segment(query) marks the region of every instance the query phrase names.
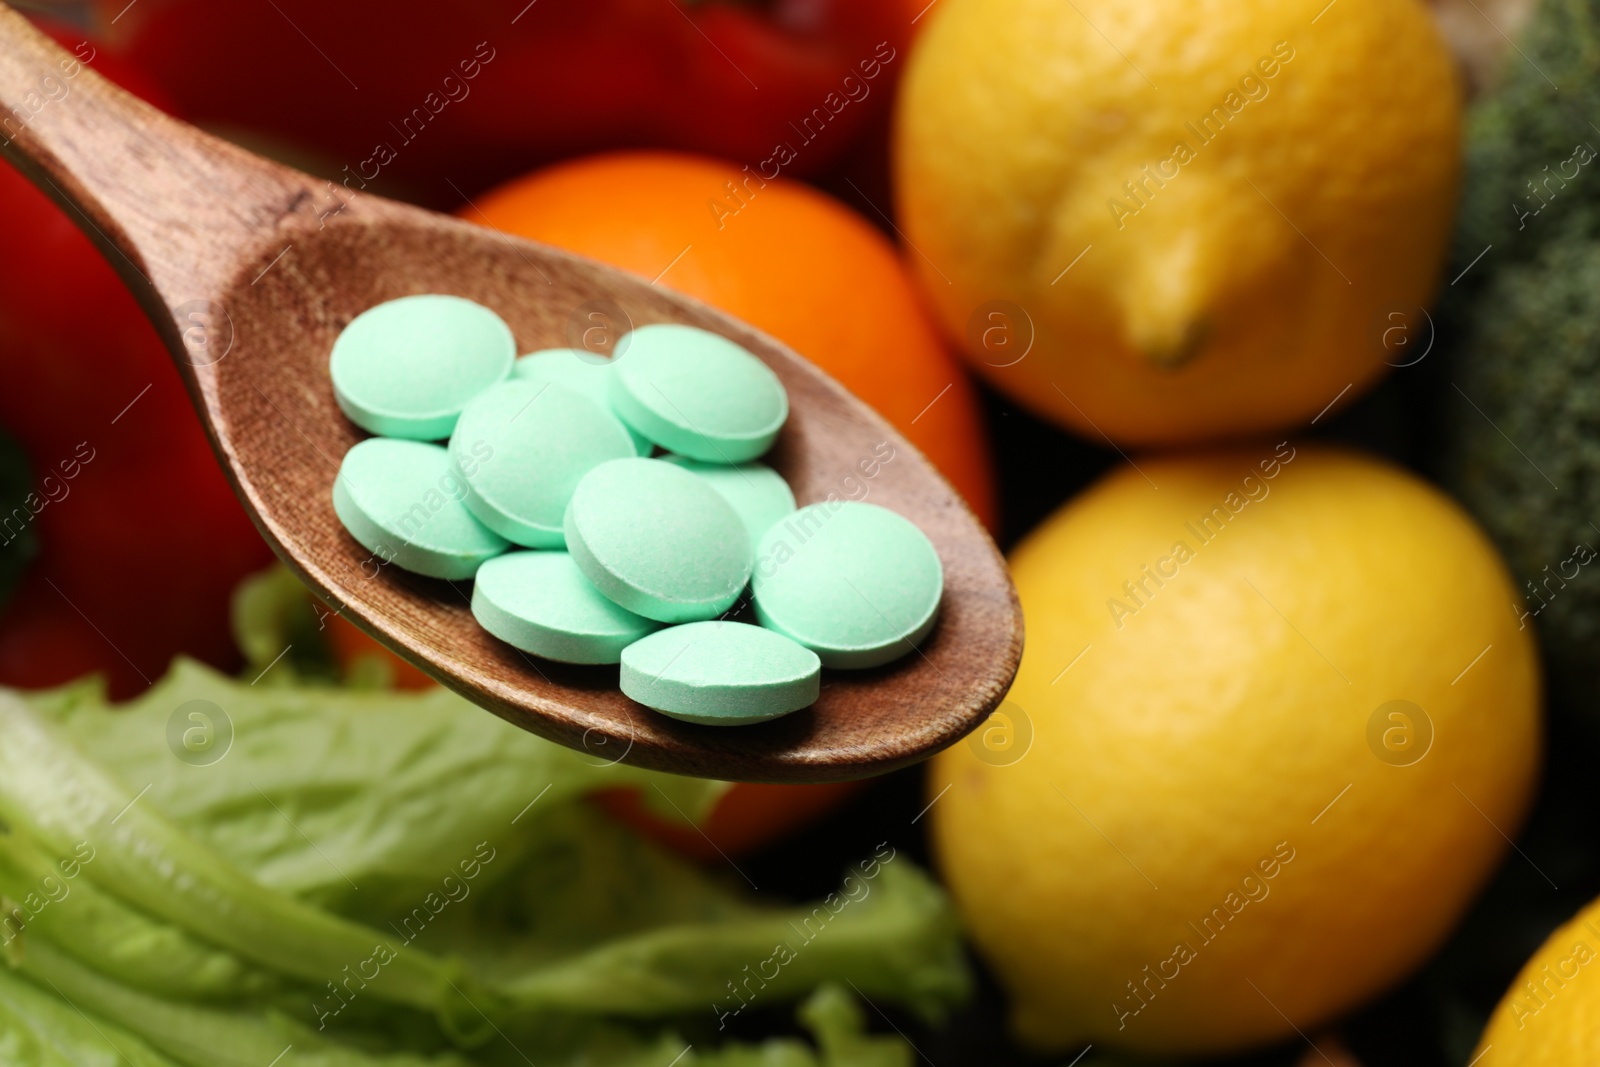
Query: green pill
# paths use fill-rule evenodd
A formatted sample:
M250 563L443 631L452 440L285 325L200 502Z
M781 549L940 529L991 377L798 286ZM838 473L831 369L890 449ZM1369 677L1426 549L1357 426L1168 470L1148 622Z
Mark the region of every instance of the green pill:
M758 461L730 466L707 463L673 455L664 455L662 460L689 470L706 480L733 508L744 523L754 546L770 526L796 511L796 501L786 481L773 469Z
M536 548L564 548L563 520L566 507L580 481L593 469L608 460L636 456L632 440L616 417L592 399L564 385L515 379L498 384L467 405L451 437L449 451L461 463L467 482L465 506L485 525L513 543Z
M334 342L329 369L337 403L349 419L370 433L431 442L449 437L463 409L479 394L509 376L515 357L515 343L510 328L496 313L472 301L454 296L429 294L405 297L379 304L354 318Z
M568 553L557 551L521 551L507 553L487 562L477 571L471 605L475 618L488 632L517 648L547 659L574 664L616 664L626 647L660 628L660 624L634 614L605 598L579 570Z
M508 542L479 522L463 505L467 482L444 448L430 443L386 438L370 438L355 445L346 453L333 489L334 512L351 535L382 564L390 563L425 576L454 580L472 577L482 564L507 550Z
M514 379L548 382L568 386L612 411L608 385L614 371L612 362L581 349L551 349L531 353L516 360L511 373ZM634 441L636 453L648 457L653 449L652 442L630 427L625 427Z
M605 462L586 474L573 495L565 516L566 546L580 570L604 595L634 613L665 623L711 619L734 605L750 578L753 544L737 512L703 478L670 463L636 457Z
M739 622L704 621L668 628L629 645L621 654L620 686L624 694L639 703L674 718L708 725L739 725L772 719L812 705L819 695L821 662L814 653L775 632Z
M631 427L671 452L707 462L733 464L757 458L768 450L788 416L788 399L780 380L767 366L742 346L705 330L677 324L651 324L627 333L625 355L616 362L610 386L613 407Z
M827 502L807 506L767 530L758 544L752 582L755 611L761 624L815 651L829 668L864 668L880 665L910 653L935 624L943 586L942 567L932 543L912 522L886 508L858 502Z

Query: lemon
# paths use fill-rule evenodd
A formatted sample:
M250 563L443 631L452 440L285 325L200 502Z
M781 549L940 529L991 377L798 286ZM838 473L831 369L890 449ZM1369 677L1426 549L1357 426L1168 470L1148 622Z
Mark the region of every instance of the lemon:
M1591 1067L1600 1048L1600 900L1596 900L1553 934L1525 965L1492 1016L1471 1062L1477 1067Z
M1443 940L1506 847L1529 803L1541 739L1533 632L1518 627L1513 586L1489 543L1460 508L1412 476L1354 452L1289 444L1154 460L1116 471L1052 517L1017 549L1011 563L1029 634L1014 688L985 728L933 760L927 780L934 851L975 943L1011 994L1012 1025L1022 1041L1049 1051L1071 1051L1085 1043L1156 1052L1222 1052L1311 1030L1402 977Z
M947 330L964 339L974 365L1019 402L1082 433L1136 443L1188 441L1298 423L1425 352L1433 329L1422 306L1438 282L1456 198L1461 103L1453 63L1424 5L1405 0L939 0L911 56L897 107L896 192L910 259Z

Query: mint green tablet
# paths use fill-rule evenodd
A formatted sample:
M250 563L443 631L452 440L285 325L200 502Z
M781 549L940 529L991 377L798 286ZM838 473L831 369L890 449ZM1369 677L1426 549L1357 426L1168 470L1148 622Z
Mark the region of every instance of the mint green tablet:
M744 523L754 546L770 526L796 510L796 502L787 482L773 469L757 461L731 466L707 463L674 455L664 455L660 459L691 471L706 480L733 508Z
M740 725L772 719L812 705L819 695L821 663L815 654L775 632L739 622L704 621L668 628L627 646L621 653L620 685L624 694L639 703L674 718L708 725Z
M467 484L441 445L387 438L371 438L358 443L346 452L332 490L335 513L351 535L383 564L389 563L425 576L454 580L472 577L482 564L507 550L507 542L475 519L463 504Z
M496 313L472 301L454 296L429 294L404 297L374 306L353 319L335 341L330 358L330 373L338 406L357 425L377 435L427 441L449 437L464 407L476 396L509 376L516 353L511 329Z
M477 571L471 605L476 620L490 633L517 648L547 659L574 664L617 664L624 648L660 628L660 624L634 614L605 598L580 571L567 553L559 551L516 551L491 559Z
M761 625L785 635L817 653L825 667L862 668L880 665L910 653L935 624L943 586L942 566L931 542L913 523L893 511L871 504L844 501L809 505L769 529L759 542L752 582L754 606Z
M780 381L769 368L745 348L712 332L677 324L651 324L627 333L625 355L616 361L610 387L613 407L631 427L670 452L711 463L734 464L757 458L768 450L788 415L788 398Z
M613 364L581 349L550 349L527 354L516 360L511 373L513 378L566 385L611 410L608 384L613 373ZM652 442L630 427L628 431L634 441L636 452L642 456L649 456L653 449Z
M752 562L751 540L738 514L703 478L670 463L637 457L606 462L590 471L578 485L565 514L566 546L579 568L607 597L634 613L663 622L684 622L714 618L732 606L748 583Z
M583 476L607 460L637 456L632 441L620 421L597 402L566 386L545 382L512 379L495 386L471 402L462 414L448 448L467 481L466 508L483 523L512 543L537 548L564 548L563 521L567 505Z

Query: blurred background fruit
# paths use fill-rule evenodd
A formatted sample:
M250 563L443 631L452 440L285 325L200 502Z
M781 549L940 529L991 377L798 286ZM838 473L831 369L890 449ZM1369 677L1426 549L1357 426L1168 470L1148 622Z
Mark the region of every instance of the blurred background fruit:
M1499 859L1529 805L1541 742L1534 642L1505 608L1511 584L1488 542L1457 506L1409 474L1360 454L1313 445L1263 447L1140 461L1103 479L1026 539L1011 559L1030 634L1020 674L1000 714L1007 738L980 733L934 758L927 781L933 848L977 946L1010 992L1013 1025L1024 1042L1058 1053L1082 1043L1161 1052L1223 1052L1307 1031L1373 996L1422 963L1452 928Z
M234 584L273 558L222 474L166 349L122 281L71 218L8 166L0 166L0 347L7 386L0 390L0 432L20 446L28 467L12 499L0 500L0 570L21 577L0 610L0 685L35 687L61 684L96 670L105 676L115 697L131 696L162 675L174 654L184 653L228 669L240 663L226 624ZM49 26L57 41L92 69L160 106L171 104L146 76L70 26ZM213 341L225 345L228 327L197 310L196 328L214 330Z
M644 0L489 0L443 7L429 0L279 0L219 5L208 0L98 0L95 15L120 52L151 73L185 115L202 124L303 145L327 156L327 176L445 206L540 163L604 148L645 145L681 148L769 164L769 173L815 174L853 147L888 108L911 28L903 0L785 0L759 5Z
M1593 902L1553 933L1518 973L1484 1031L1472 1063L1486 1067L1581 1067L1592 1064L1600 1047L1600 983L1584 980L1600 961L1600 901Z
M1363 390L1386 369L1381 322L1389 311L1411 312L1429 299L1437 283L1455 200L1460 103L1453 62L1424 6L1407 0L1345 0L1329 10L1268 0L1182 4L1108 0L1083 10L1042 0L943 0L926 17L898 103L895 164L898 207L914 266L948 333L963 338L973 365L1013 399L1080 433L1134 445L1243 435L1310 420L1348 389ZM1032 342L996 350L985 341L1009 331Z
M707 302L768 332L811 360L883 415L927 455L992 531L995 526L994 492L981 416L964 369L940 338L894 246L864 218L814 188L780 179L769 181L733 163L669 153L627 152L569 161L493 190L462 211L462 217L601 260Z

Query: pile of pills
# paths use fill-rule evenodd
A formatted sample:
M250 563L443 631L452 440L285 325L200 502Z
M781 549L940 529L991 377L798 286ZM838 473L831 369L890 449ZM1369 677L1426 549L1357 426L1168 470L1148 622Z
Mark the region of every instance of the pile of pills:
M821 667L849 669L878 666L911 652L935 623L942 590L942 567L928 538L906 518L873 504L834 500L799 508L785 479L757 459L770 448L788 416L788 396L772 371L746 349L714 333L673 323L643 326L625 336L614 361L576 350L554 349L517 358L512 332L493 311L458 296L418 295L385 302L355 317L334 343L329 367L337 403L354 423L373 434L347 452L333 490L334 511L356 541L386 562L424 576L473 581L472 614L490 634L531 655L573 664L620 664L620 688L632 699L663 714L693 722L729 725L768 720L808 706L818 697ZM727 620L749 590L755 624Z

